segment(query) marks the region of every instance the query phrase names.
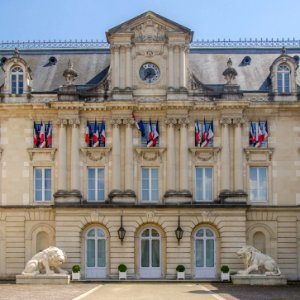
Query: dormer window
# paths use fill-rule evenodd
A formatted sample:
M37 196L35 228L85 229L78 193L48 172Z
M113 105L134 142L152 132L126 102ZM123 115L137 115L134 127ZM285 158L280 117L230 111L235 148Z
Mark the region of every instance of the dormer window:
M22 67L16 66L11 69L11 94L23 94L24 88L24 76Z
M284 65L279 65L277 71L277 80L278 94L284 94L291 93L290 84L290 70L288 66Z

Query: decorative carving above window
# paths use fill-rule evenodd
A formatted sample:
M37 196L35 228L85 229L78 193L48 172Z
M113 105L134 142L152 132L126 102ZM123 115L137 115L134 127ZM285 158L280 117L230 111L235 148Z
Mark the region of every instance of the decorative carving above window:
M193 148L189 148L189 150L192 154L194 163L205 162L216 162L217 160L217 155L221 149L220 147L201 148L197 147L191 147Z
M31 161L53 161L55 160L55 156L57 149L55 148L28 148L27 150Z
M250 148L245 148L244 151L248 162L258 162L256 163L263 162L269 162L271 161L273 156L274 148L254 148L248 147Z
M135 149L138 155L138 158L140 162L146 161L147 162L162 162L163 153L165 152L166 148L158 147L144 148L146 147L137 147Z
M104 158L106 163L108 160L109 152L111 151L111 147L94 147L96 148L88 147L90 148L84 147L86 148L81 148L81 151L85 157L85 162L89 161L98 162L103 160Z

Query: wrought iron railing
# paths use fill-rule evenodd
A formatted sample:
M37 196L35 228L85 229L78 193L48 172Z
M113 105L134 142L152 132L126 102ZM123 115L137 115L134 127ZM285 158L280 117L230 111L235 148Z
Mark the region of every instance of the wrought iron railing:
M267 39L231 40L222 40L197 40L191 43L190 47L195 49L200 48L279 48L283 47L290 48L300 47L300 40L292 39ZM108 49L110 45L106 42L97 40L83 41L84 40L54 41L47 41L0 41L0 50L8 50L17 48L20 49L90 49L94 48L103 49Z

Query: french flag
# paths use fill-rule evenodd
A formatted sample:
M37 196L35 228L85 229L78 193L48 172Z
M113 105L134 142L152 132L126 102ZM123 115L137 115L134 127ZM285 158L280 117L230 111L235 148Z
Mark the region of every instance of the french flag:
M206 123L205 117L203 123L203 127L202 140L201 147L206 147L207 143L207 139L208 133Z
M156 146L157 141L159 137L159 127L158 120L157 120L155 128L153 131L153 143L152 145L153 147Z
M200 134L202 133L200 133L198 121L196 122L195 123L195 146L198 147L199 147L201 143L200 138Z
M152 129L152 125L151 120L150 120L148 128L148 138L147 147L151 147L155 146L156 142L155 140L154 142L154 135Z
M52 126L49 121L47 127L46 142L46 146L47 148L51 148L52 146Z
M87 121L87 123L85 133L85 142L87 146L90 146L90 136L91 130L89 121Z
M99 132L98 127L96 119L94 124L93 139L93 147L98 147L99 145Z
M101 145L102 143L105 147L106 134L105 136L105 124L103 120L101 125L100 132L100 137Z
M33 137L34 147L37 148L38 148L39 144L38 146L38 132L37 125L34 121L34 139Z
M256 136L253 123L251 121L250 125L249 138L249 142L250 146L254 147L256 143Z
M261 147L261 146L264 141L264 132L260 122L259 120L258 129L258 141L256 145L256 147Z
M43 123L41 121L41 125L39 135L40 143L39 147L41 148L45 148L46 147L45 132L45 127Z
M268 125L267 120L264 125L264 139L266 140L269 135Z
M135 124L137 128L141 133L141 136L144 137L145 137L146 133L145 132L145 128L143 123L142 120L138 121L137 120L135 117L134 113L132 111L132 116L134 120Z

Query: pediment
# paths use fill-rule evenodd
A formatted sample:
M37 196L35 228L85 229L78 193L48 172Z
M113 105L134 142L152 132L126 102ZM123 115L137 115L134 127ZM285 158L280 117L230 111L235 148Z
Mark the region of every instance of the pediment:
M120 34L130 34L135 42L164 42L169 34L183 34L188 37L188 42L191 42L193 33L190 29L170 20L155 13L150 11L148 11L111 29L106 33L108 42L110 42L111 37Z

